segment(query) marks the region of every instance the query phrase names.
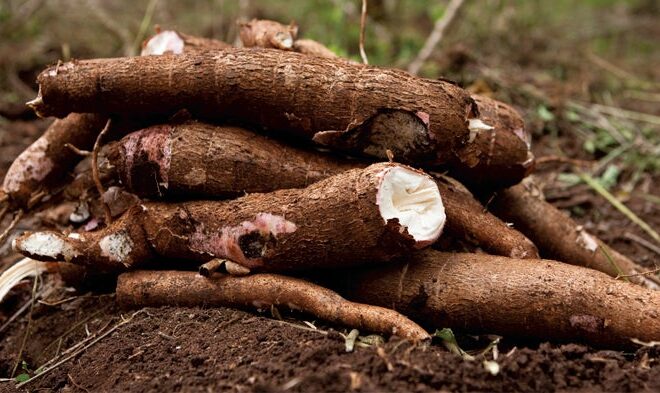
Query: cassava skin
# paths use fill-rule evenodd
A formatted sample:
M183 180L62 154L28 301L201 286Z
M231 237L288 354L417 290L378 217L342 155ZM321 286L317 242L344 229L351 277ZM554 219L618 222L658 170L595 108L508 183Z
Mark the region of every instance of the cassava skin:
M510 227L504 222L486 210L483 206L462 184L448 176L432 173L432 177L435 179L442 196L447 215L446 232L455 237L466 240L484 249L489 253L514 258L539 258L538 251L534 243L518 231Z
M632 346L631 337L647 342L660 340L660 293L629 283L612 279L601 272L548 260L522 260L478 254L446 253L430 250L414 253L407 264L391 264L377 268L335 272L333 278L326 277L323 282L333 289L344 288L340 291L348 300L391 308L398 311L424 326L447 327L467 332L496 334L508 337L523 337L555 341L581 341L600 347L623 348Z
M637 274L646 270L631 260L605 245L602 241L587 232L568 216L543 199L542 192L536 187L532 181L527 181L497 193L489 205L490 210L507 222L512 222L516 228L530 238L539 248L541 255L567 263L586 267L600 271L612 276ZM655 289L659 288L660 281L653 275L638 275L626 278L633 282ZM607 253L613 260L608 259Z
M297 36L298 28L294 22L287 26L271 20L261 20L253 19L252 21L239 24L239 35L242 42L245 47L251 47L270 48L284 50L292 50L294 42Z
M473 130L468 143L458 151L455 157L449 165L452 175L467 184L482 189L499 189L511 186L518 183L534 169L534 157L530 149L531 135L525 130L524 121L515 109L499 101L481 95L472 95L479 111L479 119L491 128L487 130ZM322 44L312 40L296 40L293 49L297 52L309 55L326 58L340 58ZM287 30L287 26L271 21L257 21L273 33ZM267 44L261 45L253 40L249 46L258 46L266 48L278 48ZM364 151L368 154L373 155L372 151Z
M80 156L66 146L67 142L82 150L91 150L97 135L105 125L107 117L101 115L72 113L63 119L59 119L52 123L42 136L33 143L15 159L4 178L3 189L13 203L20 207L26 207L31 197L41 189L48 190L61 181L63 176L67 172L80 160Z
M366 167L365 163L353 160L345 160L329 155L294 148L280 142L236 127L218 126L195 122L187 122L183 124L153 126L126 136L122 140L104 146L100 154L100 175L104 184L115 184L119 177L127 189L141 196L162 198L193 195L203 198L233 197L249 192L268 192L286 188L301 188L315 182L350 169ZM442 195L447 217L445 231L456 238L464 239L492 254L520 258L538 258L536 247L523 235L490 213L457 181L441 174L431 173ZM77 169L75 178L65 190L65 194L69 199L78 200L95 187L88 171L84 170L84 160Z
M365 167L363 162L344 160L331 156L291 147L281 142L234 127L216 126L195 122L188 122L183 124L154 126L128 135L118 142L105 146L113 152L107 154L110 164L102 166L102 175L106 167L113 168L119 172L123 184L131 191L141 196L154 197L166 197L174 195L194 195L207 198L231 197L248 192L268 192L285 188L302 188L312 183L352 168ZM519 258L538 258L538 252L532 242L519 232L511 228L486 210L464 186L449 177L433 173L445 206L447 218L446 231L455 237L465 239L494 254ZM79 175L70 188L79 189L84 187L76 186L86 179ZM88 188L93 185L87 176Z
M183 306L196 307L221 306L254 309L268 309L272 306L285 307L310 314L326 321L366 331L387 335L394 335L414 341L428 340L430 337L424 329L396 311L380 307L350 302L330 290L300 279L272 274L257 274L243 277L239 277L217 274L208 278L194 272L180 271L137 271L120 274L116 291L118 303L125 307Z
M195 115L251 123L271 130L288 131L331 147L385 158L389 148L399 161L413 163L422 166L446 162L469 139L468 118L478 117L477 109L468 93L451 83L415 77L403 71L348 63L344 61L314 57L286 51L249 48L166 56L149 56L69 62L46 70L39 75L40 96L29 104L42 115L64 116L70 112L149 113L170 113L185 107Z
M108 158L118 172L123 184L133 192L141 196L154 197L165 195L193 195L215 198L235 197L245 193L266 192L290 188L302 188L335 174L361 166L359 162L345 160L289 146L285 144L240 128L227 126L217 126L196 122L187 122L182 124L153 126L128 135L120 141L108 146Z
M325 58L331 58L335 59L340 57L324 45L316 41L309 39L299 39L294 42L294 51L307 55L315 56Z
M336 54L319 42L308 39L296 39L298 31L297 26L293 23L289 25L285 25L275 21L253 19L251 22L240 24L240 39L245 47L252 47L269 48L285 50L293 50L299 53L326 58L340 58Z
M516 110L508 105L484 96L472 95L479 109L479 119L493 129L476 131L473 140L464 146L457 154L457 158L449 165L451 174L467 185L481 189L499 189L515 185L532 172L534 165L534 156L530 149L531 135L525 130L524 121Z
M62 260L91 267L101 271L120 271L142 266L157 256L202 262L215 258L228 259L253 271L279 271L353 265L368 262L385 262L412 250L428 246L436 240L442 228L444 216L437 216L434 209L424 213L434 225L426 235L416 237L410 233L411 226L402 226L396 218L385 220L381 208L387 200L383 195L388 184L383 181L391 174L405 172L419 180L433 184L431 204L442 204L437 189L428 176L418 171L395 164L384 163L344 172L301 189L281 190L266 194L251 194L231 201L201 201L174 203L152 202L133 207L107 228L94 232L64 235L54 232L28 232L14 240L14 249L33 259L48 261Z

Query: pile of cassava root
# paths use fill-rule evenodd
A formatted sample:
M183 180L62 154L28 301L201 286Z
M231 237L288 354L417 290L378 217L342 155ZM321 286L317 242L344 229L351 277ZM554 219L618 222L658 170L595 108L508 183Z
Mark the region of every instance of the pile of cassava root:
M124 306L183 305L220 305L245 308L288 307L345 326L420 341L429 339L428 328L450 327L464 332L581 342L610 347L629 347L634 341L660 341L660 295L657 277L608 247L549 204L527 176L534 168L529 135L519 114L507 104L472 94L450 82L420 78L399 70L369 66L342 59L317 42L297 38L296 26L256 20L241 25L242 48L173 31L161 31L145 43L141 57L60 62L39 74L39 96L28 104L41 116L59 117L43 135L14 161L3 182L4 203L20 217L37 207L67 217L57 230L26 232L13 238L13 249L27 257L0 277L0 298L23 277L44 272L60 275L70 286L89 280L117 280L117 301Z

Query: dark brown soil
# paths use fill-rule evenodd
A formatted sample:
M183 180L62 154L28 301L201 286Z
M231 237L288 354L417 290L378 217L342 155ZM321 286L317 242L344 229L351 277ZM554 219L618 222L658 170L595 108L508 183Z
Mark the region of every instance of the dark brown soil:
M660 387L660 367L656 364L660 351L645 349L633 354L610 351L598 351L574 344L559 346L546 343L538 346L510 348L514 341L505 339L504 346L510 352L497 357L502 371L496 376L488 374L480 360L468 362L436 345L415 347L405 342L390 341L381 347L359 348L354 353L346 353L343 339L338 332L330 330L327 335L268 318L230 309L167 308L149 308L122 314L131 320L69 362L28 384L30 390L79 391L252 391L263 392L296 391L302 392L353 391L592 391L657 391ZM58 344L63 350L86 338L86 328L92 335L121 321L112 296L83 297L57 307L38 306L24 357L29 364L42 364L55 355ZM24 320L13 325L0 345L0 373L9 374L26 328ZM3 391L14 391L13 383L5 383Z

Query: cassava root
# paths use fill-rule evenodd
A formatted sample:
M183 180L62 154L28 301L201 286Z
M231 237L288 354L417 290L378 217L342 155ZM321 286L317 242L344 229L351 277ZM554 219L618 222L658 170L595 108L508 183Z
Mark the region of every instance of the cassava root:
M242 277L217 274L210 277L204 277L194 272L178 271L137 271L120 274L117 285L117 300L123 307L139 307L173 305L182 306L222 306L244 308L268 309L272 306L283 307L313 315L326 321L366 331L387 335L394 335L417 342L430 339L429 334L421 327L396 311L381 307L350 302L330 290L300 279L272 274L258 274Z
M17 206L26 208L32 196L43 188L49 189L56 183L61 182L63 176L82 158L65 144L71 144L77 148L87 150L91 149L98 133L108 119L102 115L73 113L62 119L56 120L41 136L16 158L6 173L3 184L3 190L10 197L10 201Z
M502 219L513 223L516 228L530 238L540 250L543 256L568 263L586 267L600 271L614 277L627 275L626 279L653 289L660 289L660 280L652 275L640 275L645 269L621 254L607 246L600 240L588 232L569 217L549 203L545 201L541 190L530 179L521 184L498 192L489 204L489 208Z
M187 122L182 124L153 126L131 134L119 141L106 145L106 156L110 165L102 166L113 168L118 172L122 182L131 192L148 197L162 197L192 195L204 198L235 197L244 193L267 192L285 188L302 188L312 183L353 168L366 167L364 162L342 159L326 154L317 153L291 147L283 143L236 127L216 126L195 122ZM512 229L487 211L459 182L442 175L432 173L442 195L447 217L447 232L457 238L463 238L494 254L522 258L537 258L538 254L534 245L520 233ZM72 184L73 189L85 188L80 183L89 182L88 178L80 174Z
M602 273L585 268L547 260L523 260L477 254L445 253L425 249L411 255L405 263L335 272L321 280L324 285L337 290L349 300L395 309L423 326L448 327L474 333L490 333L513 337L526 337L541 340L565 341L577 340L598 346L624 348L633 346L630 339L635 338L647 342L660 340L660 292L647 289L626 282L614 280Z
M455 158L449 165L453 176L460 179L463 183L482 189L499 189L517 184L534 169L534 157L531 151L531 136L525 128L523 120L517 111L510 106L496 100L484 96L473 94L472 97L476 103L480 114L478 119L471 119L470 136L468 143L455 154ZM292 50L302 53L319 57L338 58L335 54L320 43L310 40L296 40ZM286 35L292 27L268 20L253 20L250 24L264 36ZM254 40L249 34L247 39L243 39L243 44L248 47L258 47L291 50L291 48L272 45L269 40Z
M423 248L433 243L441 233L445 220L444 207L436 184L429 176L411 168L389 162L344 172L301 189L282 190L264 194L250 194L231 201L201 201L174 203L152 202L134 206L110 226L100 231L65 235L54 232L28 232L14 240L14 249L31 258L48 261L62 260L103 270L115 271L139 267L158 256L203 262L216 258L228 259L254 271L275 271L332 267L370 262L384 262L413 249Z
M378 68L289 52L255 49L228 49L212 52L184 54L176 56L147 56L70 62L44 71L39 75L40 95L29 104L41 115L63 116L71 112L140 113L171 113L184 107L196 116L246 122L269 129L294 133L332 148L367 154L382 159L387 158L386 149L391 150L399 161L423 166L449 162L452 156L470 137L469 119L478 117L476 106L466 91L450 83L414 77L400 70ZM140 83L136 83L135 69L141 70Z

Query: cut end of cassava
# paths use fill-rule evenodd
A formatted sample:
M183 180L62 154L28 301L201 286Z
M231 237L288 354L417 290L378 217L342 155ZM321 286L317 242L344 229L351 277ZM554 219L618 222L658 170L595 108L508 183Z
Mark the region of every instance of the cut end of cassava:
M141 56L152 55L162 55L166 53L179 54L183 53L185 45L184 39L176 32L171 30L165 30L151 37L145 44L141 52Z
M46 264L32 260L28 258L24 258L3 272L0 276L0 303L3 301L6 294L22 280L29 277L37 276L46 271Z
M436 183L427 175L417 171L400 166L395 166L385 170L377 197L380 213L385 221L396 220L415 241L418 248L424 247L434 242L440 236L446 220L445 209Z
M67 241L64 237L59 234L51 232L36 232L32 233L27 233L20 236L14 240L12 245L14 250L31 258L44 261L53 261L62 260L69 261L75 257L77 253L74 248Z

